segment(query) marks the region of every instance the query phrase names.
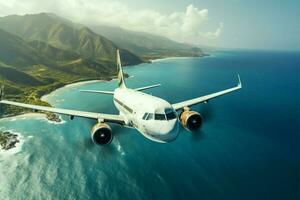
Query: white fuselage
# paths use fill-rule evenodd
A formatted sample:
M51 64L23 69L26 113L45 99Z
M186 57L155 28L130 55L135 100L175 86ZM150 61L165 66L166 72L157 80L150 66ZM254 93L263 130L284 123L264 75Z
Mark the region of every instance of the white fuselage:
M158 142L164 142L162 143L170 142L176 139L179 133L179 125L178 118L177 114L170 104L166 101L160 98L144 93L132 89L124 88L117 88L114 93L114 103L116 107L120 112L120 115L124 116L126 120L127 125L135 128L142 134L149 139Z

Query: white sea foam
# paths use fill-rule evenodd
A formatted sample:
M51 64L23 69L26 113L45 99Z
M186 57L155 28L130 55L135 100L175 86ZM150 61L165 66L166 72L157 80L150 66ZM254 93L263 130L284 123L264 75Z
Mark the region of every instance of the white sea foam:
M25 113L27 114L22 114L17 116L4 118L0 120L0 121L3 120L14 121L19 120L36 119L40 120L45 121L51 124L57 124L55 125L62 124L66 123L66 121L61 118L63 117L59 116L58 116L61 121L59 122L52 121L47 119L45 114L41 113Z
M75 83L69 84L61 88L66 88L70 87L79 86L86 84L93 83L101 82L105 82L105 80L92 80L88 81L83 81Z
M3 117L5 118L0 119L0 121L9 121L24 120L32 118L41 118L45 116L44 114L40 113L24 113L26 114L22 114L15 116Z
M49 120L46 118L43 119L49 123L49 124L53 124L57 125L66 123L66 121L61 118L63 117L59 116L58 117L60 120L60 122L53 121Z
M55 90L50 93L43 96L41 98L42 101L46 101L51 97L55 97L59 94L56 93L58 89L59 90L69 88L75 88L75 87L87 84L101 82L108 82L104 80L91 80L89 81L83 81L70 84L66 85ZM63 90L66 92L68 91Z
M126 155L124 151L119 142L118 141L117 148L118 152L120 152L122 156L125 156Z
M9 120L11 121L16 121L18 119L15 117L11 119Z

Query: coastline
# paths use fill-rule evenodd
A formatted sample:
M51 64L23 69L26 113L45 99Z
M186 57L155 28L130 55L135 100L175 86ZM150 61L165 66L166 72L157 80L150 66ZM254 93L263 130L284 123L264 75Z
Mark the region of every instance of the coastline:
M47 115L43 113L23 113L21 114L12 116L8 116L4 118L3 118L0 120L4 119L8 120L12 120L16 117L32 118L39 117Z
M89 79L76 80L72 82L66 83L63 84L58 87L56 87L52 90L44 94L40 97L38 98L41 100L46 96L59 89L66 87L74 86L84 84L82 83L86 83L103 82L110 81L114 79L115 77L116 76L112 76L110 77L109 77L101 79L97 79L93 78Z
M105 82L109 82L116 79L118 77L114 76L113 76L105 78L99 79L92 78L90 79L77 80L73 82L62 84L57 87L55 87L50 91L44 94L40 97L37 98L47 103L52 106L47 100L48 97L54 92L60 89L70 87L77 86L90 83ZM176 57L176 56L161 58L150 60L149 59L150 63L143 63L145 64L149 64L166 60L179 59L198 58L203 58L201 57L209 56L209 54L205 54L205 55L194 57ZM26 116L31 114L33 115L37 114L41 114L40 117L43 116L43 118L46 118L46 114L42 113L37 113L30 111L26 112L18 113L14 113L2 116L1 120L2 119L4 119L12 117L16 117L26 115ZM139 63L138 65L126 66L124 67L132 67L140 65ZM134 76L129 76L129 74L127 78L131 78ZM52 120L48 120L49 122Z
M96 80L97 79L92 80L82 81L78 81L64 85L60 87L56 88L48 93L47 93L40 97L40 100L44 101L50 104L51 105L47 100L47 99L51 94L57 90L64 88L72 87L75 86L79 86L85 84L91 83L104 82L108 82L112 80L113 80L113 78L110 80L103 80L105 79L101 80L102 79Z
M49 123L60 124L65 121L61 120L63 122L55 122L47 119L47 114L39 112L27 111L29 112L24 111L24 112L17 113L13 113L1 116L0 120L5 119L7 119L15 117L30 117L45 118ZM98 80L76 81L72 83L67 84L56 88L48 93L45 94L39 98L42 101L46 102L50 105L53 106L47 101L47 97L57 90L68 87L76 86L89 83L104 82L109 81L104 79L102 80ZM110 81L113 80L112 78Z
M161 58L150 60L151 63L163 61L167 60L180 59L197 58L195 57L167 57L165 58Z
M30 111L26 112L27 111L20 113L15 113L4 116L3 115L0 121L5 120L9 121L22 120L33 118L32 119L42 120L48 123L54 124L56 125L66 123L66 121L62 119L61 115L57 115L60 120L59 122L55 121L50 120L52 119L47 118L47 114L38 112L38 113ZM86 84L100 82L98 83L108 82L112 81L116 79L116 77L111 77L103 79L102 79L80 80L69 83L62 85L60 85L60 87L55 88L47 93L38 98L42 101L46 102L50 105L51 105L48 101L48 99L52 94L58 90L65 88L80 86ZM0 152L0 160L2 157L6 157L10 155L15 154L21 151L22 146L25 141L26 138L23 137L21 133L17 132L13 132L11 133L17 134L20 141L17 145L13 148L3 152ZM153 62L160 62L165 60L178 59L182 59L195 58L193 57L166 57L168 58L157 59L151 60L151 64ZM134 76L129 76L126 78L131 78ZM127 66L130 67L134 67L132 66ZM136 66L138 65L133 65Z
M0 119L1 122L3 120L14 121L18 119L31 119L29 118L36 119L41 119L47 121L48 123L55 124L62 124L66 122L67 121L62 120L61 117L59 117L61 121L62 122L58 122L52 121L47 118L47 114L43 113L39 113L29 112L28 113L24 113L8 116L6 116Z
M204 54L200 56L174 56L162 58L153 59L149 59L150 63L158 62L168 60L178 59L182 59L197 58L201 58L206 57L211 55L209 54Z

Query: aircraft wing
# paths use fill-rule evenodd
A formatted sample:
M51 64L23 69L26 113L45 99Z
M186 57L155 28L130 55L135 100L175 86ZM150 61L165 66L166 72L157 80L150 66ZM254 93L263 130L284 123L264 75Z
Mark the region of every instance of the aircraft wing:
M224 95L240 89L242 88L241 80L240 79L239 74L238 76L238 85L234 87L221 91L207 95L199 97L192 99L177 103L171 105L175 110L179 110L185 108L183 107L188 107L201 103L205 103L212 99L216 98L217 97L222 96Z
M104 94L114 95L114 92L112 91L107 91L93 90L78 90L81 92L93 93Z
M147 86L134 89L137 91L141 91L153 88L161 86L161 84L157 84L155 85Z
M120 115L107 114L91 112L80 111L67 109L57 108L42 106L35 105L22 103L4 100L2 100L1 99L0 104L4 104L16 106L31 109L36 110L49 112L59 114L68 115L72 117L79 117L93 119L99 120L103 120L103 122L108 122L121 124L125 124L125 119Z

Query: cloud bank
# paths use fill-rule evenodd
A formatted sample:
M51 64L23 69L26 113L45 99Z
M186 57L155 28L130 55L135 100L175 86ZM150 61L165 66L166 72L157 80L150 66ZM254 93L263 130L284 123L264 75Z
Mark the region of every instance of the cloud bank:
M134 10L119 1L103 1L91 0L87 1L81 0L50 0L11 0L9 1L1 0L0 5L0 15L36 13L43 12L51 12L70 19L76 22L86 24L103 24L113 26L118 26L126 29L151 33L164 36L177 41L195 44L207 43L207 41L214 41L220 37L224 27L222 21L214 30L206 31L209 18L207 9L199 9L193 5L189 5L181 11L166 14L158 12L152 9L146 9Z

